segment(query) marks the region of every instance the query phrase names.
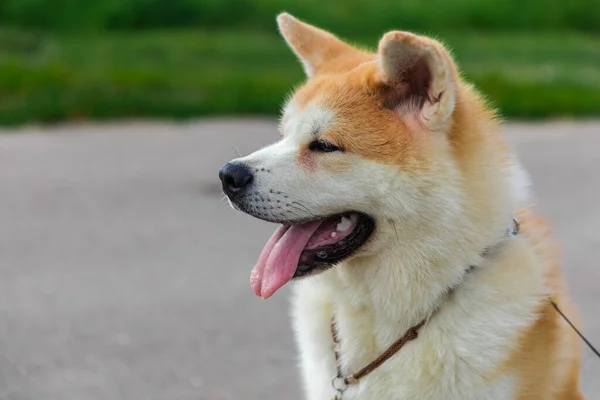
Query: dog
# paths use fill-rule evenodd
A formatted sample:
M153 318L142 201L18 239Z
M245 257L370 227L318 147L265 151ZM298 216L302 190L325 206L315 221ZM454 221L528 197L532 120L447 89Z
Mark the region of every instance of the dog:
M279 30L302 65L308 79L287 101L279 124L280 140L247 156L229 161L219 172L224 191L233 207L254 217L280 225L263 249L249 279L255 294L266 299L293 279L292 317L307 400L341 399L346 400L415 400L584 399L579 388L580 346L577 336L553 308L550 298L572 317L575 311L566 293L559 266L557 248L546 222L537 215L527 175L500 133L500 117L461 75L449 51L437 40L401 31L387 32L381 39L376 53L357 47L285 13L277 17Z

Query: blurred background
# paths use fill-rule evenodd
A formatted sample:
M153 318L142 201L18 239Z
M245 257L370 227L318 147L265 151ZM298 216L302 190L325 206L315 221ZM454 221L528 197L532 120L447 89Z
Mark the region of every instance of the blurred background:
M524 118L597 115L600 111L600 6L597 0L456 0L392 0L333 0L325 2L313 0L1 0L0 5L0 124L19 124L24 122L139 117L185 118L219 114L275 114L282 98L303 76L300 67L277 34L274 18L279 11L285 10L361 45L375 49L379 37L388 29L411 30L439 37L453 49L467 77L480 87L506 116Z
M222 197L216 172L223 163L278 139L274 120L285 97L304 79L302 69L276 31L275 16L283 10L373 50L382 34L389 29L411 30L437 37L452 49L466 77L477 85L506 119L505 133L531 175L542 212L549 218L563 249L562 261L568 286L579 308L582 330L595 345L600 345L600 323L597 307L600 296L600 201L600 2L596 0L379 0L253 0L0 0L0 400L300 400L301 392L296 365L296 353L288 316L287 287L265 302L256 298L249 287L249 273L274 226L232 211ZM586 350L581 384L589 399L600 399L599 362Z

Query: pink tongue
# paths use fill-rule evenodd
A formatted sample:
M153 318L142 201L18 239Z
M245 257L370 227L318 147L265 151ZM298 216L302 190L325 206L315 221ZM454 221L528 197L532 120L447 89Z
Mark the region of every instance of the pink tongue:
M320 226L323 221L316 221L303 224L288 226L282 226L276 230L267 243L261 253L257 263L251 273L250 284L256 295L266 299L272 295L292 278L296 270L301 254L311 237Z

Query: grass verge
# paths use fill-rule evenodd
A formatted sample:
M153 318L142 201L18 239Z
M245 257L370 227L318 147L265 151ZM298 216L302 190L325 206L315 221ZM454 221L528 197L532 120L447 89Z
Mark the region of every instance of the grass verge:
M76 35L39 33L5 29L0 31L0 124L9 125L34 121L49 122L68 120L142 117L181 118L225 114L276 114L283 98L304 78L299 64L280 38L276 35L251 31L217 32L178 30ZM519 118L600 115L600 37L560 33L453 33L440 36L452 49L467 79L473 82L505 116ZM353 42L373 47L377 44L378 37L364 37Z

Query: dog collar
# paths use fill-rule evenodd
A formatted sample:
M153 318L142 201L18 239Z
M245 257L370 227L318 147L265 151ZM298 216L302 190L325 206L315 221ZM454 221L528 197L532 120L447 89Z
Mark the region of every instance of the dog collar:
M337 375L333 378L331 383L335 391L335 395L334 400L342 400L342 397L348 386L356 383L361 379L372 372L397 353L404 345L413 340L417 339L419 330L423 327L431 315L406 331L402 337L401 337L389 347L378 357L366 366L357 372L344 377L341 364L340 347L335 319L335 317L332 318L331 325L331 332L334 345L334 353L336 365ZM516 216L513 216L511 224L505 233L505 237L513 237L518 235L520 231L520 224ZM485 248L481 255L482 257L486 257L497 250L503 243L502 239L498 244ZM471 273L475 270L476 266L472 265L466 269L465 274ZM449 293L455 290L460 283L449 289ZM432 313L433 315L437 310Z

